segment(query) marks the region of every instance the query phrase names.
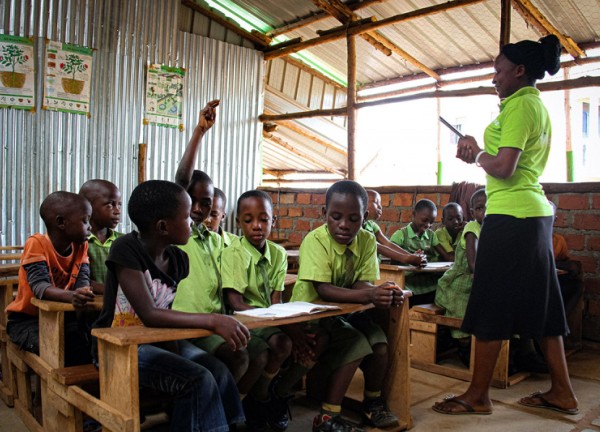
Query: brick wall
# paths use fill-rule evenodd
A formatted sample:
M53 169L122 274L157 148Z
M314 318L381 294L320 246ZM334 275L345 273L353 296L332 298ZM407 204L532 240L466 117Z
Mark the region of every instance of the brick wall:
M558 209L555 230L566 238L571 257L582 262L584 274L585 300L583 330L585 338L600 341L600 183L578 183L576 184L545 184L544 188L549 198L556 204ZM308 232L323 224L322 209L325 203L325 189L314 189L306 190L265 188L271 195L274 205L274 212L278 219L272 233L273 238L285 239L298 244ZM408 186L375 188L381 194L383 213L378 223L385 234L389 237L398 229L410 222L413 204L421 198L428 198L438 205L438 223L441 217L441 208L449 201L451 186Z

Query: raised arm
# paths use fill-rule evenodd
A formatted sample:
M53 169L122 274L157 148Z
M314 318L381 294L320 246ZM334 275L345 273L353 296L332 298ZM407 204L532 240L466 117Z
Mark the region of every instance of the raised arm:
M175 182L183 187L187 189L191 180L192 175L198 151L202 138L209 129L214 125L216 118L216 108L221 101L217 99L209 102L200 112L198 122L188 143L177 169L175 177Z

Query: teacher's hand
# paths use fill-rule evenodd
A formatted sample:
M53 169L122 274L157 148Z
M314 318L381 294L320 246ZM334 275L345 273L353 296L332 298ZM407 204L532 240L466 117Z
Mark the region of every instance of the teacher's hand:
M460 138L458 142L457 151L456 157L467 163L474 163L476 155L481 151L474 137L467 135L463 138Z

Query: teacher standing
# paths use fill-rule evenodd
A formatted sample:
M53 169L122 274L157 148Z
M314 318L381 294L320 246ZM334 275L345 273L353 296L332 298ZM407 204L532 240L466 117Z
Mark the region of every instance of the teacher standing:
M520 400L520 404L536 408L550 409L567 414L576 414L578 404L569 379L562 338L569 333L554 263L551 238L553 219L553 211L538 180L544 170L550 150L551 126L549 116L535 87L536 80L543 78L547 71L551 76L559 71L561 46L555 35L549 35L536 42L527 40L504 46L494 63L495 73L492 81L501 100L499 116L486 128L484 135L485 149L481 150L473 136L459 139L457 157L467 163L475 163L486 171L487 207L479 241L473 285L462 329L476 336L476 357L472 380L466 392L461 395L447 398L431 407L436 411L445 414L491 414L492 410L489 389L502 341L516 334L539 341L550 371L551 386L547 392L537 392Z

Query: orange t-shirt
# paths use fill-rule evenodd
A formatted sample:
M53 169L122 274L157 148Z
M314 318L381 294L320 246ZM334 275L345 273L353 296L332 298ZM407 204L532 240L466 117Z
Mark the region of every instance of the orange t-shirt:
M55 287L70 290L74 288L79 272L81 265L89 262L87 254L88 244L71 244L72 251L69 256L62 256L56 252L48 236L40 234L34 234L26 241L22 255L18 276L18 291L16 299L7 306L6 310L8 313L13 312L20 312L32 315L37 316L38 312L37 308L30 303L33 296L33 292L27 280L27 273L24 267L25 265L39 262L45 262L48 267L50 275L50 283Z
M569 259L568 247L565 239L562 235L553 233L552 237L553 249L555 261L563 261Z

